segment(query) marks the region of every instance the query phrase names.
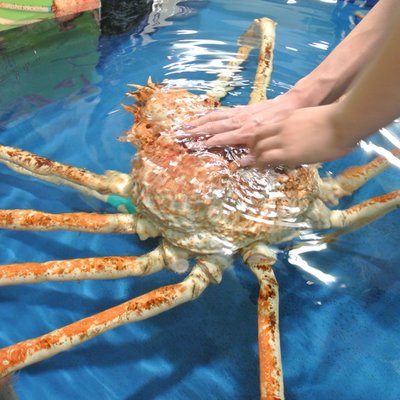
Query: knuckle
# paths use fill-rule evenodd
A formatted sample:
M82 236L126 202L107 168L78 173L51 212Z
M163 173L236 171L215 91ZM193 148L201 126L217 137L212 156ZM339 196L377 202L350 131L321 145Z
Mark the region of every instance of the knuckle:
M255 141L255 137L254 132L253 132L249 129L243 129L242 133L241 131L241 136L245 144L250 147L253 146L253 145Z
M255 125L250 125L246 127L246 133L248 136L252 136L255 138L253 139L257 139L261 136L260 135L256 129Z
M230 121L234 128L239 128L243 125L244 121L243 117L239 116L235 116L230 119Z
M213 111L209 113L208 116L207 115L209 121L215 121L219 119L220 117L220 113L217 111Z
M203 128L204 133L209 133L213 131L215 127L215 122L206 122L208 123L204 124L202 128Z

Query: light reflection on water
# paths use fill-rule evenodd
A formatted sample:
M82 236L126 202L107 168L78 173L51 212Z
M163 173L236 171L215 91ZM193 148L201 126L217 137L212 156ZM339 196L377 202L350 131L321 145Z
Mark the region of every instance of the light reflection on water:
M168 78L169 84L204 91L236 50L236 39L256 16L266 15L278 21L274 74L268 93L271 98L287 90L299 78L316 66L347 31L355 5L295 2L261 1L226 1L194 2L164 2L169 6L154 11L144 29L114 37L98 37L98 29L90 20L77 21L75 30L60 33L52 27L38 29L34 35L6 36L1 42L0 78L2 85L0 128L1 143L24 148L60 161L102 172L107 168L128 172L133 150L130 145L116 140L131 124L131 116L118 111L127 83L145 83L150 74L155 82ZM276 269L281 291L281 325L287 399L382 398L397 400L400 396L398 385L400 350L397 337L400 326L397 311L400 305L398 211L358 231L353 232L328 245L314 244L319 232L302 237L309 245L282 251ZM225 276L221 285L212 287L197 301L152 320L119 329L56 358L26 369L17 376L16 388L21 399L71 398L160 399L256 399L258 395L258 373L256 347L256 309L257 285L244 267L239 262ZM34 285L0 289L1 346L36 335L112 306L161 285L182 279L164 272L158 276L132 280ZM154 243L126 236L15 232L1 232L0 246L3 263L109 255L142 254L154 247ZM1 208L33 208L52 212L105 210L104 206L66 189L57 188L13 174L2 167L0 171ZM364 163L376 154L398 145L400 127L398 122L373 137L347 157L325 166L320 173L336 173L351 165ZM387 171L350 198L344 198L339 207L345 208L382 193L398 189L398 168ZM235 90L226 98L224 105L238 105L247 102L255 69L256 52L235 79Z

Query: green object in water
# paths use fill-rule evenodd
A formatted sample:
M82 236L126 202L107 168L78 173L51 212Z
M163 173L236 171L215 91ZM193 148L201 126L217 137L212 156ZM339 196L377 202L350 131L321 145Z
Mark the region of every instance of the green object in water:
M109 196L107 199L107 203L119 210L121 210L121 209L126 212L132 214L136 213L136 210L134 206L130 200L126 198L119 196L118 196L112 195L114 196Z
M53 16L52 9L53 0L10 0L5 2L0 2L0 31L10 29L16 27L33 23L41 20L50 18Z
M101 78L96 69L99 61L100 53L98 49L100 29L98 24L91 13L84 13L73 20L73 27L65 31L58 28L51 19L17 29L0 32L0 82L2 83L0 101L0 131L14 121L24 116L34 113L48 105L55 104L59 107L78 100L89 95L96 95L99 89L97 84Z

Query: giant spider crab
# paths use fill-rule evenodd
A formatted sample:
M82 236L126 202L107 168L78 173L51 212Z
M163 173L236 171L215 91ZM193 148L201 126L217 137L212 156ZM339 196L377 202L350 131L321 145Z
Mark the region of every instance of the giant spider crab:
M52 161L16 148L0 146L0 161L15 171L50 182L68 186L107 202L119 203L120 210L128 208L130 199L138 211L135 215L123 212L112 214L77 213L52 214L31 210L0 210L0 227L4 229L31 230L73 230L85 232L138 234L141 239L162 236L162 242L157 248L144 256L134 257L106 257L4 265L0 267L0 286L53 281L95 279L111 279L152 274L166 267L178 272L189 268L188 259L194 258L194 263L183 282L159 288L119 305L36 338L23 341L0 350L0 377L66 350L120 325L148 318L198 297L210 283L218 283L235 254L239 254L258 279L260 286L258 305L260 377L261 399L284 399L278 324L278 286L272 268L277 258L271 246L298 236L304 227L315 229L338 229L331 236L357 228L400 206L400 190L374 198L345 210L331 210L324 203L336 204L342 196L349 195L388 166L387 160L381 157L362 167L351 168L335 178L320 179L316 166L304 166L294 169L269 169L261 172L251 168L237 168L237 149L198 149L195 144L177 139L174 131L195 116L218 107L220 99L229 91L230 71L243 63L254 46L253 37L259 37L260 55L251 102L263 101L272 70L272 58L275 34L275 23L266 17L254 21L243 35L236 59L232 61L227 74L219 77L211 91L202 96L148 81L145 86L132 85L138 90L128 94L136 100L136 105L125 107L135 115L135 122L125 138L138 148L130 175L109 171L102 175Z

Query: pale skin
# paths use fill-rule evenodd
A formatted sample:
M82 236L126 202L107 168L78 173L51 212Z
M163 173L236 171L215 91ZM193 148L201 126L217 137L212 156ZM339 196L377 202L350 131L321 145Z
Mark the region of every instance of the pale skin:
M397 0L381 0L363 20L332 52L314 71L301 80L288 92L274 99L244 107L210 113L192 122L191 136L213 135L204 143L208 146L244 144L250 148L251 156L242 160L243 165L255 164L260 167L285 164L289 166L328 161L341 157L352 150L360 140L367 137L400 116L400 11ZM337 101L344 93L346 95Z

